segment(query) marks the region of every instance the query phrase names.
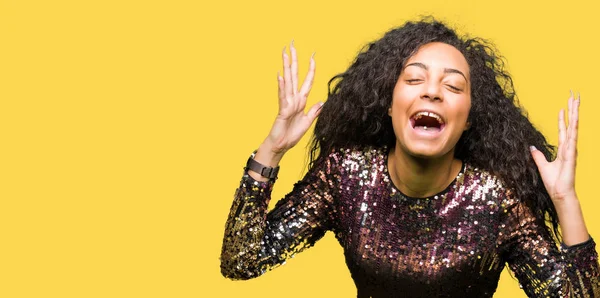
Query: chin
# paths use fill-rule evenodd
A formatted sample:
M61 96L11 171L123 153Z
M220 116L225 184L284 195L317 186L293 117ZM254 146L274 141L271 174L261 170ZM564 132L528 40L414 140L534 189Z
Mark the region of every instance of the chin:
M414 144L409 146L403 145L399 146L404 151L410 156L421 159L434 159L442 157L448 154L452 150L443 150L443 148L439 148L438 146L426 144Z
M444 156L445 155L438 152L426 152L418 151L416 152L409 152L410 155L415 158L422 159L436 159Z

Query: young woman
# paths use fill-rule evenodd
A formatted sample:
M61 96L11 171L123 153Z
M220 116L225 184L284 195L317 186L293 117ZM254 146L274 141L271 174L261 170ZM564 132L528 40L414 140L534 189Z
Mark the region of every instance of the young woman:
M360 53L349 69L331 79L329 95L325 104L316 104L305 114L305 105L315 72L315 61L311 57L309 73L302 85L298 82L296 50L291 46L291 64L287 52L283 53L284 75L279 78L279 112L268 136L249 160L233 202L226 226L221 258L221 274L232 279L254 278L283 263L286 259L312 245L328 231L332 231L344 249L347 264L357 287L357 297L492 297L505 264L510 267L529 297L592 297L600 292L598 257L594 241L587 231L574 187L579 99L572 95L568 100L568 127L564 111L559 114L559 143L557 152L534 127L517 104L511 78L503 68L502 60L484 40L458 37L454 31L436 20L422 20L391 30ZM282 156L299 141L317 116L308 174L269 213L266 209Z

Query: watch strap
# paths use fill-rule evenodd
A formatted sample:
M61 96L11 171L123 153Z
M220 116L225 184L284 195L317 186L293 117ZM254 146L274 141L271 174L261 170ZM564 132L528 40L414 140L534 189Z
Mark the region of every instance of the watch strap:
M271 179L277 179L278 172L280 167L279 166L273 167L269 167L262 164L255 160L254 159L255 151L250 157L247 162L246 169L249 169L259 174L263 177Z

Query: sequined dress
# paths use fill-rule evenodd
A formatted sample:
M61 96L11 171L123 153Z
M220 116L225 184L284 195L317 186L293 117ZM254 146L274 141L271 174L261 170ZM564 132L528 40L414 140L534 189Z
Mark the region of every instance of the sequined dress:
M312 167L303 179L294 185L293 190L276 204L273 210L267 211L273 182L257 182L245 172L235 195L226 224L221 257L221 271L224 276L233 279L248 279L256 277L280 265L295 254L312 245L331 230L344 250L345 260L357 288L357 297L493 297L503 267L508 264L528 297L598 297L600 290L598 257L593 239L574 246L556 245L541 223L525 205L494 175L465 163L457 177L444 191L427 198L413 198L405 196L394 186L387 169L387 148L336 149L322 162Z

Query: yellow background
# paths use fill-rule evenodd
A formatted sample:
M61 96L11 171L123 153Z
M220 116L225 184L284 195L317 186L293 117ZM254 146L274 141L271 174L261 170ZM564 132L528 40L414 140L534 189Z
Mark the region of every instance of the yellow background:
M342 251L331 233L310 249L292 259L287 264L255 280L233 283L219 274L219 256L225 220L246 159L267 134L276 112L276 72L281 68L280 50L295 38L303 75L311 52L316 51L317 75L308 105L325 99L327 79L345 70L363 44L380 37L387 30L421 14L431 14L457 25L458 30L493 40L506 58L522 103L534 123L555 143L557 110L565 106L570 88L582 93L577 189L591 235L600 239L600 218L594 213L600 206L596 182L600 165L597 115L600 105L597 29L600 25L597 5L585 2L475 1L273 1L269 2L233 1L206 3L199 1L49 1L1 0L0 5L0 297L354 297L356 291L343 259ZM306 138L284 158L273 198L281 198L304 172ZM525 297L517 282L504 273L496 297Z

